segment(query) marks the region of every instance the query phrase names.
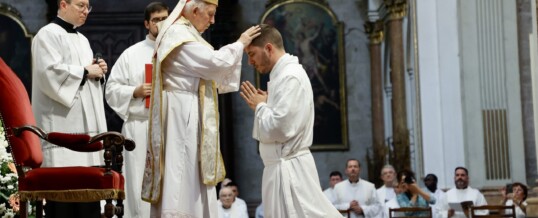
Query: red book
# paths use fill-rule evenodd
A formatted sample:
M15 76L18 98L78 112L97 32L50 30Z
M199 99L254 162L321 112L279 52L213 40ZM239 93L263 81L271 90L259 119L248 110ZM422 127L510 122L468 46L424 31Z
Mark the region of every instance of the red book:
M145 64L145 82L147 83L151 83L152 81L152 64ZM150 96L147 96L145 100L145 107L148 108L149 108L150 104Z

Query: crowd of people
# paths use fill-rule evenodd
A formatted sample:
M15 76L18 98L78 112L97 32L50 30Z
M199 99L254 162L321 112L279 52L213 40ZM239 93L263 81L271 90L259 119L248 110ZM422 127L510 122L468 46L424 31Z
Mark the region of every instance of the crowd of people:
M326 197L340 210L348 210L352 217L389 217L389 212L391 208L415 207L431 208L432 217L470 217L470 207L488 205L484 196L478 189L472 188L469 184L469 171L464 167L456 167L454 171L454 187L445 192L437 187L438 179L435 174L427 174L423 179L424 188L420 187L419 182L412 171L404 170L397 173L393 166L387 165L382 168L380 177L384 184L377 189L375 195L371 194L374 189L373 184L356 176L355 167L360 165L357 160L353 159L347 161L346 170L347 180L343 180L340 173L336 171L330 173L330 187L325 190ZM502 198L502 202L494 202L493 205L515 206L515 217L526 217L526 201L528 190L526 185L517 182L503 188L499 191ZM429 216L423 212L407 212L405 216ZM488 214L488 210L477 210L476 214ZM342 180L335 185L332 180ZM513 213L507 210L500 213Z
M113 67L111 75L106 79L109 68L105 60L93 54L86 37L76 30L85 23L91 8L89 0L58 0L58 17L38 32L32 43L33 80L32 105L37 124L46 131L83 132L93 135L107 131L103 98L125 122L121 132L136 141L137 149L125 155L126 198L124 216L132 218L143 217L248 217L246 202L240 198L237 183L225 179L225 171L219 148L217 94L237 91L254 114L253 138L260 142L260 155L264 164L262 183L262 203L256 210L256 217L342 217L342 211L347 211L353 217L388 217L389 208L408 207L431 207L435 215L441 217L465 217L468 210L460 210L453 205L469 201L474 205L487 205L486 200L479 190L469 187L469 171L463 167L456 168L454 178L455 187L445 192L437 188L437 177L430 173L423 179L426 189L420 188L412 171L397 172L391 165L384 166L380 174L384 184L380 188L360 177L361 165L358 159L347 160L345 167L346 180L338 170L330 173L330 187L322 192L314 159L309 149L313 140L314 107L312 86L309 77L297 57L285 52L280 31L268 25L255 25L245 30L236 41L216 50L200 35L214 23L218 0L180 0L170 14L168 6L159 2L150 3L145 10L144 25L148 32L146 39L125 50ZM102 154L78 153L45 142L43 146L44 157L43 166L92 166L102 164ZM99 202L71 203L47 201L45 211L48 217L99 217ZM521 183L513 183L512 190L502 189L503 204L516 206L517 217L525 216L527 187ZM268 90L259 90L248 81L240 82L243 52L248 56L248 61L260 74L269 74ZM217 195L216 187L220 181L222 185ZM150 64L151 74L146 73Z

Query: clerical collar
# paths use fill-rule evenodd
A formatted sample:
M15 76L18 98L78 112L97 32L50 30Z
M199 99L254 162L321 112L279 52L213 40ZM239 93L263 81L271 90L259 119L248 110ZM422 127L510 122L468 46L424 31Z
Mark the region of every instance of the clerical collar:
M56 17L52 22L58 25L68 32L69 33L77 33L76 29L73 24L71 24L67 22L61 18L60 17Z
M348 180L350 184L358 184L360 180L360 177L359 180L358 178L356 182L352 182L349 178Z

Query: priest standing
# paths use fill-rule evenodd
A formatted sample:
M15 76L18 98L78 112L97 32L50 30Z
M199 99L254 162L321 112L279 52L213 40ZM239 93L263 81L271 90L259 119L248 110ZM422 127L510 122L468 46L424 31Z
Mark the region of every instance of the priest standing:
M112 68L105 90L105 95L107 102L114 111L125 121L123 125L122 132L126 137L134 140L137 146L136 149L130 152L124 152L125 162L125 183L126 199L124 213L124 217L137 218L146 218L150 216L150 204L141 200L141 189L146 156L148 127L149 110L146 106L146 98L150 97L151 87L151 83L145 83L145 66L147 63L151 67L153 53L155 45L155 40L158 34L158 29L157 24L168 17L168 6L161 2L153 2L146 7L144 13L144 26L149 32L144 41L139 42L125 50L120 56Z
M238 90L243 52L243 48L251 43L252 38L258 35L259 27L251 27L244 32L237 41L216 50L200 35L213 23L218 3L217 0L181 0L163 24L156 41L156 54L151 97L149 129L149 143L142 190L142 198L151 203L151 217L193 217L216 218L218 210L215 185L225 178L224 166L220 152L219 137L219 122L217 92L224 93Z
M250 64L260 73L269 73L270 81L267 88L267 92L257 89L249 82L243 82L241 86L241 96L255 113L254 118L253 137L260 142L260 155L265 166L262 181L262 199L264 210L264 217L278 218L282 217L313 218L333 218L342 216L322 192L317 171L314 160L309 148L312 144L313 138L314 111L313 94L310 80L298 58L287 53L284 48L282 36L276 28L263 24L261 28L261 35L253 40L252 44L245 48Z
M95 60L87 38L76 30L84 24L88 15L92 8L87 0L58 0L58 13L56 18L49 24L39 30L32 42L32 61L33 65L32 78L32 106L37 125L47 131L81 133L86 133L93 135L107 131L103 100L103 89L100 81L107 71L107 64L103 59ZM102 165L102 153L97 152L89 153L72 151L43 141L42 146L44 158L42 166L47 167L82 166ZM62 203L47 201L46 209L47 217L99 217L99 203ZM92 214L84 209L98 213Z

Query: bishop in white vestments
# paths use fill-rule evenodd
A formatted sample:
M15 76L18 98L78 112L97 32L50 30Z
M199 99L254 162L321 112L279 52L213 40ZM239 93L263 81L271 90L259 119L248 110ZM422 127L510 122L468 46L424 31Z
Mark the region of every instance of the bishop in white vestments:
M149 111L146 107L146 98L149 97L151 90L151 83L146 83L145 64L152 64L152 58L155 45L155 40L158 33L157 23L168 17L168 8L164 3L158 2L153 2L146 7L144 25L149 32L144 41L139 42L125 50L120 56L112 68L111 73L106 85L105 96L108 104L124 121L122 129L122 133L126 137L134 140L136 144L136 149L130 152L124 152L125 163L124 167L126 199L124 203L124 216L131 218L146 218L150 216L150 203L142 201L141 197L142 181L146 157Z
M156 41L156 56L153 73L150 112L149 141L142 191L142 198L151 203L151 217L173 217L216 218L218 210L215 185L225 178L224 166L219 148L219 127L217 89L220 94L239 90L239 83L243 48L251 42L257 31L256 27L249 28L242 34L237 42L225 46L215 51L212 46L202 38L201 34L213 23L218 3L217 0L192 0L188 2L181 0L170 15L164 22Z

